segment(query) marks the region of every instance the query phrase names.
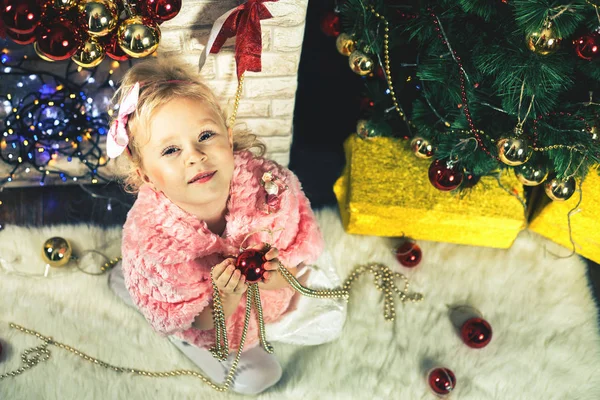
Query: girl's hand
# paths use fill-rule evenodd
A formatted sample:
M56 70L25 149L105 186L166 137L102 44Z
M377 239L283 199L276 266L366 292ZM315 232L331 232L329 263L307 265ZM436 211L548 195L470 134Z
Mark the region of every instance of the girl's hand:
M211 274L218 289L224 294L231 294L242 295L247 290L246 279L241 273L241 271L235 267L235 258L227 258L212 269Z
M280 262L277 258L279 253L277 248L271 247L268 251L264 257L268 261L264 263L264 267L266 271L273 271L271 272L265 272L263 275L263 283L268 283L272 278L274 274L278 274L278 270L280 266Z

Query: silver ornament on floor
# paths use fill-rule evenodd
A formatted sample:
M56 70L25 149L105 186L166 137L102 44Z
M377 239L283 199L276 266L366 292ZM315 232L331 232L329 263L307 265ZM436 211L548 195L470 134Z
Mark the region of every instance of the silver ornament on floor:
M531 148L525 138L521 137L512 137L508 138L502 138L497 143L499 158L502 162L510 166L517 166L526 163L531 155Z
M414 137L411 142L411 148L417 157L423 159L428 159L432 157L434 153L433 145L427 140L421 137Z
M565 201L569 199L574 193L576 189L576 182L573 177L569 177L565 179L560 179L555 177L547 182L544 187L546 193L548 197L554 201Z
M548 175L548 170L545 165L541 164L535 164L527 163L522 165L515 167L514 171L516 176L520 182L524 185L529 186L535 186L539 185L547 179Z

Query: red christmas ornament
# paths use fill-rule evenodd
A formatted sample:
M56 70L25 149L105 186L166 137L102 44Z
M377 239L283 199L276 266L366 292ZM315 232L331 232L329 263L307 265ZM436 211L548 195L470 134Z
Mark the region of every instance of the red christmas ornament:
M454 390L456 383L456 379L454 373L450 369L441 367L439 368L435 368L430 371L428 375L428 382L430 387L433 392L439 396L444 397L449 394Z
M475 317L467 320L461 327L461 337L464 343L473 348L483 348L492 340L492 328L488 322L481 318Z
M7 31L6 32L6 36L14 42L21 45L27 45L33 43L36 39L35 33L25 34L19 34L9 30Z
M448 191L456 189L462 183L463 175L461 171L454 165L448 165L447 161L443 160L435 160L431 165L429 169L429 179L433 186L442 191Z
M339 14L332 12L327 12L321 21L321 29L324 34L328 36L335 37L339 36L341 32L341 27Z
M240 270L245 277L247 282L252 283L260 281L266 271L263 264L267 261L264 256L265 256L266 252L253 249L244 250L237 258L236 263L236 268Z
M30 34L35 30L41 17L41 10L37 1L35 0L4 0L1 4L0 14L7 29L19 34Z
M573 43L577 56L585 60L591 60L598 55L598 45L599 37L598 33L593 33L585 35L573 41Z
M360 100L360 105L359 107L361 111L367 111L373 108L375 104L374 103L370 98L366 97L362 97Z
M66 19L59 19L58 21L47 24L41 24L39 28L36 32L37 48L44 56L54 61L58 61L65 60L74 55L81 43L79 32L73 23Z
M112 34L104 37L102 41L103 46L107 56L114 60L119 61L125 61L129 59L129 57L122 49L118 44L118 38L116 34Z
M422 258L422 252L419 246L415 243L411 241L407 241L397 248L396 253L396 257L399 263L404 266L410 268L417 266L420 262Z
M480 180L480 176L475 175L469 172L465 171L464 176L464 178L462 186L464 188L471 188L476 185L479 181Z
M159 23L167 21L175 17L179 12L181 8L182 4L182 0L146 0L141 2L141 12L143 16L148 17L154 20Z

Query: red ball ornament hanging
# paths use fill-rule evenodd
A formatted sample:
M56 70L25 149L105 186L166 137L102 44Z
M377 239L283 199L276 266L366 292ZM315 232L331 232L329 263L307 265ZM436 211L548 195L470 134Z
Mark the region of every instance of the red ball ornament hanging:
M468 345L469 347L478 349L487 346L492 338L492 328L488 322L481 318L475 317L467 320L461 327L461 337L464 343Z
M600 35L595 32L594 33L588 34L574 40L573 43L576 54L581 58L585 60L591 60L599 54L599 39Z
M431 370L428 374L428 383L431 389L434 393L440 397L444 397L450 394L454 390L456 383L456 378L454 374L451 370L447 368L439 367Z
M105 50L106 55L112 59L118 61L125 61L130 58L122 49L119 45L117 40L118 38L116 33L110 35L103 38L102 43Z
M5 28L19 34L29 34L33 32L39 23L41 16L41 10L37 0L3 0L0 4L2 5L0 9L0 15L5 25Z
M331 11L325 14L325 15L321 21L321 29L324 34L328 36L335 37L339 36L341 32L341 27L339 14Z
M78 31L74 24L67 19L61 19L47 24L41 24L36 33L36 46L38 51L46 57L54 61L59 61L68 59L74 55L81 43L81 39Z
M411 241L407 241L396 249L396 258L400 264L408 268L413 268L419 264L422 258L422 252L419 246L415 242Z
M445 160L435 160L431 165L429 169L429 179L433 186L442 191L450 191L456 189L461 183L463 179L463 174L455 165L450 163Z
M35 42L36 38L35 33L25 34L19 34L9 30L6 31L6 36L14 42L21 45L27 45L32 43Z
M238 256L236 262L236 268L240 270L242 274L246 277L246 281L250 283L254 283L263 279L263 276L266 271L263 264L267 261L264 256L265 256L266 252L261 251L254 249L247 249Z
M481 176L475 175L467 171L465 171L463 180L462 187L466 189L474 187L479 181Z
M182 4L182 0L146 0L141 2L140 9L142 15L152 19L159 23L167 21L175 17L180 11Z

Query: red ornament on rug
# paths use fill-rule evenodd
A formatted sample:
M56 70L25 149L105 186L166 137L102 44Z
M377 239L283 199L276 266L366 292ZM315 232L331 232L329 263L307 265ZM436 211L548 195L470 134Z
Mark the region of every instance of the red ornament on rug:
M167 21L175 17L179 12L181 8L182 4L182 0L146 0L141 3L141 12L143 16L148 17L154 20L159 23Z
M462 183L462 188L471 188L475 186L479 181L480 180L480 176L472 174L472 173L465 171L464 176L463 185Z
M30 34L35 30L41 17L41 10L37 1L35 0L5 0L0 3L1 5L0 14L7 29L19 34Z
M577 56L585 60L591 60L599 54L598 49L599 36L596 32L589 34L585 35L573 41L574 46Z
M246 277L246 281L250 283L254 283L263 279L263 276L266 271L263 264L267 261L264 256L265 256L266 252L253 249L247 249L238 255L236 262L236 268L240 270L242 274Z
M74 55L81 43L79 32L73 23L66 19L59 19L58 21L52 22L46 25L40 25L39 29L36 31L37 49L50 60L57 61L65 60Z
M396 257L399 263L404 266L408 268L412 268L418 265L422 258L422 252L419 246L415 242L411 241L407 241L397 248L396 253Z
M456 189L462 182L463 178L463 174L455 165L451 165L445 160L435 160L431 165L429 169L429 179L433 186L442 191L450 191Z
M444 397L450 394L454 390L456 383L456 379L454 373L450 369L441 367L432 369L428 374L428 382L431 389L434 393L440 397Z
M321 22L321 29L324 34L328 36L335 37L339 36L341 32L341 27L339 14L331 11L326 13Z
M464 343L468 345L469 347L478 349L487 346L492 338L492 328L488 322L481 318L475 317L476 318L471 318L464 323L461 328L461 337Z
M7 31L6 32L6 36L14 42L21 45L27 45L32 43L35 42L36 38L35 33L25 34L19 34L9 30Z

